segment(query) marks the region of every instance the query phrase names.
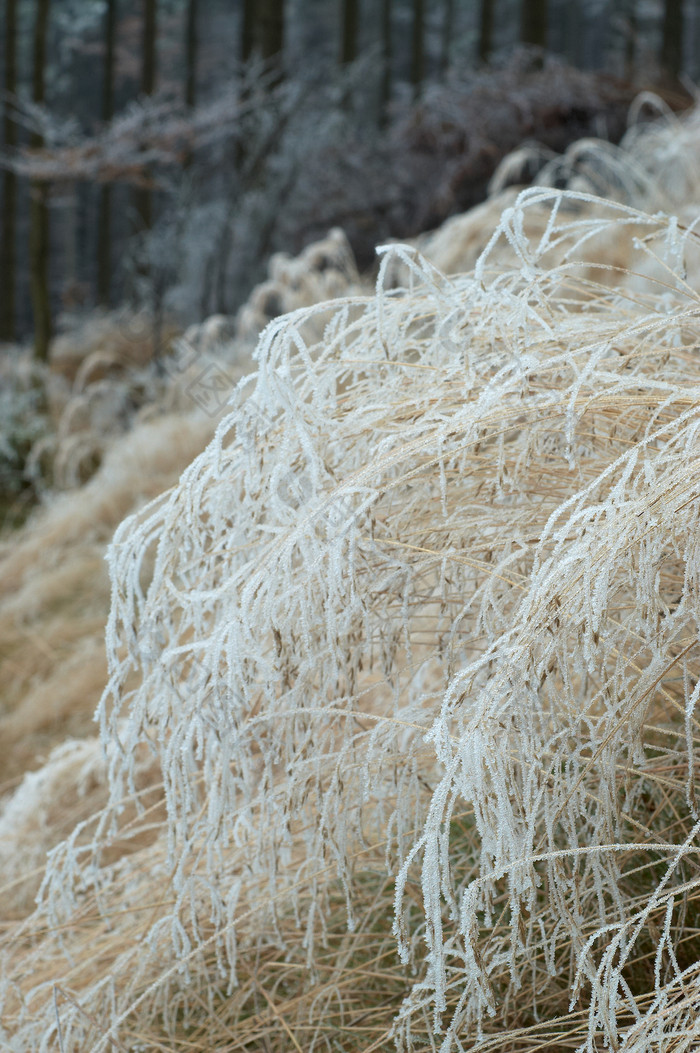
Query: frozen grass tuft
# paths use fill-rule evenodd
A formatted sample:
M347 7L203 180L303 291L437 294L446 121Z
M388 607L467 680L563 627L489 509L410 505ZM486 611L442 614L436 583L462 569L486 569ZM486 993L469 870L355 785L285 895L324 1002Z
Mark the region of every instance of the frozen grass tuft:
M698 235L680 221L580 193L535 188L520 194L502 216L474 272L448 278L408 247L385 251L375 296L338 300L320 341L307 339L324 304L272 321L258 342L256 374L240 384L212 442L170 491L122 523L109 551L112 598L107 634L109 682L98 711L109 776L105 807L52 852L36 912L6 938L2 1036L20 1050L196 1049L345 1050L691 1050L700 1038L696 1012L700 975L697 773L700 617L697 472L700 461L700 301L691 275ZM384 274L398 256L407 287L388 291ZM604 254L627 245L624 264Z

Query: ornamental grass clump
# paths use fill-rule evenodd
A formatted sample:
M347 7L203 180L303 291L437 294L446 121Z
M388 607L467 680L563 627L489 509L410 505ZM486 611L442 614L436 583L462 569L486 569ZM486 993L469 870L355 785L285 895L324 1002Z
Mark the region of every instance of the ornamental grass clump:
M578 193L533 188L506 210L474 272L448 278L401 245L384 252L375 296L338 300L321 341L305 342L317 306L276 319L260 337L255 375L240 384L212 442L172 489L121 524L108 554L112 594L107 636L109 680L98 714L108 765L107 804L51 853L36 912L5 939L3 1028L17 1050L324 1050L690 1050L700 1041L699 811L697 782L700 588L700 300L687 275L698 235L673 219ZM383 275L397 254L408 277L405 289L386 290ZM630 247L624 267L599 255L620 238Z

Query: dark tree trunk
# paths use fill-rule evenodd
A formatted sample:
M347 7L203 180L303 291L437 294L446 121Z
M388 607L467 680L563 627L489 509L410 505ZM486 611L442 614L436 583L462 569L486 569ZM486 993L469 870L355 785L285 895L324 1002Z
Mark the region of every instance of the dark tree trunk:
M107 307L110 301L112 274L111 269L111 186L104 185L100 188L98 210L98 302ZM105 19L105 48L101 118L104 123L110 122L114 114L114 75L116 28L116 8L117 0L107 0Z
M527 44L543 48L547 46L547 0L522 0L521 13L521 42Z
M391 101L392 87L392 0L382 0L382 65L380 111L380 123L385 123Z
M141 69L141 92L143 96L152 95L155 89L157 70L156 46L157 42L157 0L143 0L142 64ZM140 231L148 231L152 225L152 197L150 189L146 187L136 189L134 202Z
M36 181L31 185L29 249L32 303L34 322L34 345L36 357L47 361L51 332L51 318L48 275L49 251L49 230L48 185L42 181ZM33 30L33 63L32 96L34 102L41 105L45 102L45 74L48 24L49 18L49 0L37 0ZM34 132L31 145L38 147L43 145L42 135Z
M257 16L257 33L261 55L264 60L279 58L283 50L284 38L284 0L259 0L256 6Z
M494 4L496 0L481 0L479 24L478 53L479 62L485 65L489 62L493 44Z
M424 0L413 0L412 44L411 61L411 80L415 100L420 97L424 76L425 67L424 44Z
M343 0L343 16L341 50L341 63L346 64L351 63L357 58L358 48L359 13L359 0Z
M252 56L255 44L255 24L256 0L243 0L243 12L241 34L241 58L244 63L248 62Z
M451 53L451 47L454 30L454 0L444 0L444 8L442 28L442 36L440 65L443 76L450 67Z
M49 249L49 228L48 187L45 182L34 182L30 189L30 228L29 249L31 277L30 282L34 324L34 349L36 357L43 361L47 361L51 336L51 316L48 277Z
M141 94L146 95L152 95L155 89L157 70L157 54L156 50L157 34L157 0L144 0L143 13L142 54L141 79Z
M98 209L98 287L97 291L99 303L107 308L111 302L111 286L112 278L111 255L111 239L112 229L111 220L112 188L108 184L100 187Z
M266 61L277 60L279 68L279 79L282 75L281 60L284 43L284 0L243 0L240 55L243 62L247 62L256 54Z
M15 221L17 197L17 182L15 174L8 170L3 174L3 198L2 239L0 246L0 340L14 341L16 333L15 309L16 235ZM12 100L17 90L16 72L17 0L6 0L5 11L4 72L3 138L6 151L12 152L17 145L17 127L11 113Z
M109 122L114 114L114 77L116 30L116 14L117 0L107 0L106 6L104 30L105 35L104 73L102 98L101 115L103 122Z
M32 100L39 105L43 105L45 101L45 78L47 39L50 5L49 0L36 0L33 28L33 63L32 86ZM43 140L41 134L35 132L32 136L32 145L38 147L43 146Z
M197 0L188 0L187 9L185 46L186 68L185 103L188 108L193 108L196 101L197 57L197 46L198 42L197 31L197 18L198 4Z
M579 0L569 0L565 9L564 20L565 53L568 60L572 65L577 66L582 64L585 23Z
M662 42L660 60L664 71L673 78L677 79L682 71L683 63L683 0L665 0L664 8Z
M636 68L637 34L637 23L636 0L627 0L625 14L625 36L624 59L624 74L627 79L632 80L634 76Z

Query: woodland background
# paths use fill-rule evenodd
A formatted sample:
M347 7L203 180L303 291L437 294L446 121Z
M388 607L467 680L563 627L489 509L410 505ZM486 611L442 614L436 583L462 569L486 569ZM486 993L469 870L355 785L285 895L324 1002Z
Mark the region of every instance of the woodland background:
M618 140L624 131L629 103L639 88L654 87L675 107L687 102L687 78L697 78L700 61L700 2L692 0L250 0L3 0L0 48L3 93L0 270L0 342L33 340L38 359L48 358L51 337L85 311L127 303L150 312L158 333L166 315L185 325L214 313L233 314L261 276L272 251L296 252L337 224L346 231L361 268L370 265L379 240L412 236L483 199L489 177L502 157L528 138L559 151L584 134Z

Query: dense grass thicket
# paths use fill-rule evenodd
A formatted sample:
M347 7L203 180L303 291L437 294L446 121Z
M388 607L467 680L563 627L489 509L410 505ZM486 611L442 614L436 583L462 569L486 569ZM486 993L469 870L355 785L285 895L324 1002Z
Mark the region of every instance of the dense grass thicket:
M700 685L700 366L700 242L694 228L696 117L647 132L651 160L663 135L679 154L663 193L677 192L675 214L658 210L651 170L625 161L646 188L639 208L626 174L614 199L595 196L572 173L567 190L541 186L503 197L497 220L480 228L483 249L473 270L448 276L411 245L383 248L375 293L302 308L271 322L257 343L255 372L240 382L211 442L172 488L122 522L108 551L112 601L107 629L108 682L98 709L103 763L96 740L63 745L11 797L1 818L14 849L4 867L9 895L22 881L22 865L42 870L33 821L48 823L57 801L72 799L77 826L51 850L34 912L19 904L5 931L0 1035L18 1050L515 1050L691 1050L700 1039L699 809L696 771ZM620 171L599 158L593 168L611 194Z
M3 754L1 793L7 794L26 771L41 765L53 743L94 733L93 714L106 680L104 628L109 608L109 579L103 554L118 524L131 511L169 488L211 439L236 381L251 368L251 350L272 314L324 300L341 291L357 290L359 279L343 232L333 231L294 259L280 254L271 258L269 279L256 288L236 321L218 315L186 330L169 355L153 356L153 329L147 317L125 313L94 319L53 342L50 366L38 368L26 352L8 356L1 381L3 414L0 423L0 476L0 646L0 738ZM70 829L71 807L61 821L52 801L50 818L33 824L34 835L41 829L44 849ZM2 913L15 913L17 895L30 904L37 887L27 880L4 896ZM19 828L5 840L10 856L27 835ZM23 529L7 529L34 508ZM323 332L324 318L320 313L314 322L316 337Z

